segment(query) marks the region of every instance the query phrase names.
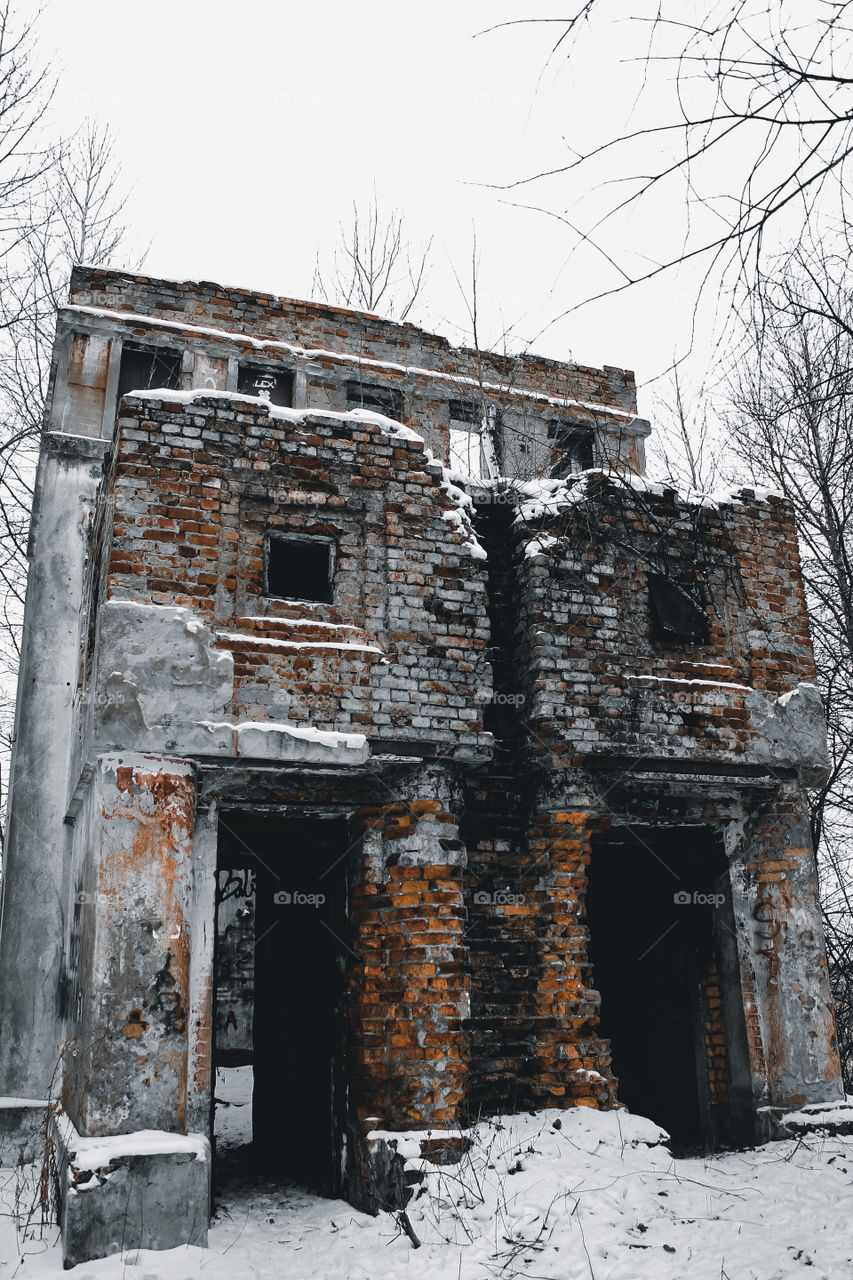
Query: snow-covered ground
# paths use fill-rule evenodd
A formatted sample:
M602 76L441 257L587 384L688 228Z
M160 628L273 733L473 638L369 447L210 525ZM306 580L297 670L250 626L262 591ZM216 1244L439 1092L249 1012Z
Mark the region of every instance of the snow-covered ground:
M214 1127L218 1151L223 1153L252 1142L252 1105L253 1069L250 1064L238 1067L217 1068L214 1096L215 1100L215 1112Z
M510 1117L480 1124L472 1151L459 1166L425 1166L426 1176L407 1212L423 1247L416 1250L390 1214L372 1219L340 1201L328 1201L298 1189L237 1182L217 1211L208 1250L185 1248L162 1253L136 1251L75 1268L74 1280L299 1280L313 1276L328 1280L474 1280L525 1276L558 1280L772 1280L802 1276L808 1280L850 1280L853 1269L853 1138L813 1136L723 1156L673 1160L652 1123L625 1113L576 1109ZM55 1231L25 1240L12 1221L16 1173L7 1170L0 1181L0 1276L42 1279L63 1275Z

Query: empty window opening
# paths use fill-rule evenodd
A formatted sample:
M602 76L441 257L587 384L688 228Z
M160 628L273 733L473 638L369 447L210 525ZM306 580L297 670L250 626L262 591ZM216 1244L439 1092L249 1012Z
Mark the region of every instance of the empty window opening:
M579 474L595 466L594 428L567 423L559 420L552 420L548 427L548 435L553 439L554 459L552 470L552 478L562 478Z
M170 348L151 348L125 343L122 348L120 365L118 394L119 400L125 395L134 391L161 388L174 390L180 388L182 357L181 352Z
M343 977L348 951L347 871L343 854L348 846L346 822L338 819L294 819L226 810L220 820L216 902L214 1085L212 1112L217 1194L254 1171L282 1181L295 1181L327 1195L340 1194L346 1117L346 1024Z
M449 415L452 423L465 423L476 426L479 430L483 415L479 406L474 401L451 400L449 404Z
M335 544L329 539L294 535L269 531L266 538L265 557L265 595L270 597L331 603L333 599L335 556Z
M459 475L477 479L486 478L495 473L494 452L488 427L488 409L485 415L481 406L472 401L451 400L450 405L449 454L450 470Z
M488 476L488 469L482 439L478 431L457 430L451 426L450 433L450 470L457 474L475 478L484 478Z
M289 408L293 402L293 375L291 371L274 367L246 364L241 364L238 369L238 392L251 396L256 396L269 400L272 404Z
M711 828L693 827L680 831L624 827L593 840L586 902L593 987L601 993L599 1034L610 1043L619 1099L637 1114L647 1116L669 1132L675 1149L710 1147L750 1140L751 1081L726 857L720 840Z
M709 618L699 598L700 587L696 584L686 585L662 574L648 573L649 597L653 638L660 641L707 644L709 636Z
M347 383L347 404L349 409L360 408L371 410L397 420L402 420L403 410L403 393L394 387L352 381Z

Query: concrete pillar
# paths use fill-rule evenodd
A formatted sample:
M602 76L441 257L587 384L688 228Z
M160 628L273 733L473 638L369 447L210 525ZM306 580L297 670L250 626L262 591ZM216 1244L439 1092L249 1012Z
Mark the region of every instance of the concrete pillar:
M740 923L739 947L747 1029L756 1103L788 1109L811 1103L840 1100L844 1095L822 925L817 897L817 882L805 794L797 784L789 784L752 814L740 831L733 831L729 837L735 919Z
M8 804L9 820L5 853L0 928L0 1095L46 1097L57 1066L62 1035L60 1000L61 963L69 892L66 882L68 829L63 822L73 781L69 776L73 743L72 716L77 687L88 527L107 442L49 432L44 438L37 477L29 548L30 570L24 620Z
M195 788L193 768L187 761L126 753L99 759L95 777L91 827L77 892L83 917L80 942L81 1014L74 1041L65 1101L77 1129L86 1136L112 1135L147 1129L186 1134L189 1069L193 879L192 865Z
M192 1132L207 1133L211 1124L211 1107L214 1036L214 961L216 918L216 874L219 807L215 802L197 811L194 831L192 861L192 950L190 958L189 1035L189 1070L187 1108L187 1127Z

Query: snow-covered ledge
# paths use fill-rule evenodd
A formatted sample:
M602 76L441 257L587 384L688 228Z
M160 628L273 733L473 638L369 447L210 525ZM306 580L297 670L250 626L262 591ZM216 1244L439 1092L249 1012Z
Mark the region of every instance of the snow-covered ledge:
M101 1137L81 1137L67 1115L60 1111L54 1118L53 1132L63 1187L61 1219L63 1257L66 1268L130 1248L167 1249L188 1245L207 1246L211 1164L211 1148L206 1134L181 1135L154 1129Z
M244 759L269 760L288 763L354 766L366 763L371 753L365 734L323 730L310 726L300 726L285 722L243 721L234 723L201 721L185 736L184 748L192 753L220 755L224 754Z

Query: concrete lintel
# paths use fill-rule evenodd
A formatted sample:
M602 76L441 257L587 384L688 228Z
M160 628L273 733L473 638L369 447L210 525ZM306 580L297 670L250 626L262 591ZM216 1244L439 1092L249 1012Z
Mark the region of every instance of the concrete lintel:
M669 777L694 784L727 782L737 786L752 787L759 785L777 786L781 783L794 780L796 776L794 769L772 768L759 764L724 762L717 764L710 760L680 760L668 757L632 756L603 753L580 756L576 762L577 767L594 773L612 772L637 781L653 776L658 780Z
M110 441L99 438L72 434L67 432L49 431L42 436L42 451L51 456L76 461L102 461L109 450Z
M370 756L370 748L364 734L344 732L323 732L312 727L259 721L236 722L200 722L184 735L184 746L190 753L208 756L227 755L246 763L250 761L272 762L296 765L322 765L349 768L366 764Z

